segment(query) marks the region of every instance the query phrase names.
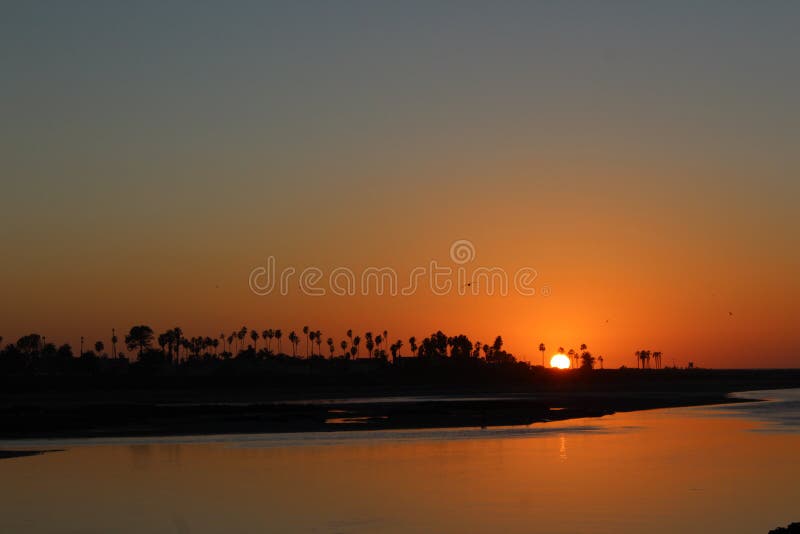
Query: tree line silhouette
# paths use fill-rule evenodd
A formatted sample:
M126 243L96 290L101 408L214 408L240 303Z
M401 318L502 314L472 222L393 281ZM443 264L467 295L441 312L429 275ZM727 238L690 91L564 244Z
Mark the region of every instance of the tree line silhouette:
M120 339L112 328L108 349L104 340L95 341L87 350L84 337L80 337L80 347L77 358L69 344L57 346L35 333L24 336L0 350L0 374L58 374L74 372L127 372L128 366L202 370L223 363L231 365L246 361L252 369L253 362L281 362L288 365L303 362L369 362L381 366L396 366L412 359L421 361L448 360L456 362L473 361L488 365L537 367L547 367L545 356L547 349L544 343L537 345L542 357L541 366L521 362L504 348L503 338L498 334L491 344L472 340L464 334L448 336L439 330L420 340L415 336L390 342L388 330L375 334L371 330L359 335L350 328L338 342L332 337L325 337L321 331L305 326L299 332L291 329L286 335L282 329L250 329L245 326L229 332L222 332L216 336L187 336L180 327L171 328L158 334L148 325L135 325ZM594 356L585 344L581 344L578 350L558 348L558 352L569 357L572 368L590 370L603 367L603 356ZM661 352L636 351L637 367L649 370L651 359L657 368L661 368ZM284 338L289 342L288 350L284 350ZM132 358L128 358L121 348L128 351Z

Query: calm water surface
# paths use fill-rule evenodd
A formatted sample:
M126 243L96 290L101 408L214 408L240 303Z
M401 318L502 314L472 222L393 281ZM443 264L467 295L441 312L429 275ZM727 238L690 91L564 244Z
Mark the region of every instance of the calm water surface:
M2 448L64 448L62 452L0 461L0 532L131 532L207 533L248 532L412 532L671 533L762 533L800 518L800 389L744 394L773 400L762 403L647 411L513 428L224 436L180 438L0 442Z

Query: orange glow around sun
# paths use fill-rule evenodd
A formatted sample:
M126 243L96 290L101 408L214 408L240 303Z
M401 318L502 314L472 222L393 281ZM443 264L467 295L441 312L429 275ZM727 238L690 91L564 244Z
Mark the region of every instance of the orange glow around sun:
M550 359L550 364L552 368L562 369L566 369L570 368L570 358L563 354L556 354Z

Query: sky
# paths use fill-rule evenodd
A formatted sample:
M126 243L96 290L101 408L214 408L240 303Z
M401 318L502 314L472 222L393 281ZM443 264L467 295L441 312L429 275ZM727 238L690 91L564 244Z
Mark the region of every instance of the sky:
M502 2L253 2L5 2L0 9L0 333L6 343L33 331L76 348L79 338L108 340L111 331L146 323L158 331L180 324L187 335L215 335L241 328L317 329L339 341L349 327L358 332L388 330L391 340L443 330L488 342L501 333L508 349L529 362L539 363L538 343L575 349L583 342L610 367L635 365L635 349L662 350L665 364L717 367L796 367L800 362L800 258L796 201L800 195L800 61L800 5L794 2ZM250 273L273 256L279 269L317 267L327 276L335 268L392 267L403 282L414 268L435 262L455 268L449 249L456 240L469 240L476 256L462 268L499 267L511 275L523 266L536 270L535 295L436 295L427 287L407 296L308 296L294 280L287 294L256 295L249 287Z

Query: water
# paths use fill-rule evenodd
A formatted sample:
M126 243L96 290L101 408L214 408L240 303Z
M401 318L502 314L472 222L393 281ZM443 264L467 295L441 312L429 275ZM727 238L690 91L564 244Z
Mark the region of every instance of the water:
M5 442L1 448L60 448L64 451L0 461L0 532L131 532L200 533L233 532L408 532L675 533L762 533L800 518L800 461L800 389L742 394L746 397L770 398L771 402L647 411L521 427L259 435Z

